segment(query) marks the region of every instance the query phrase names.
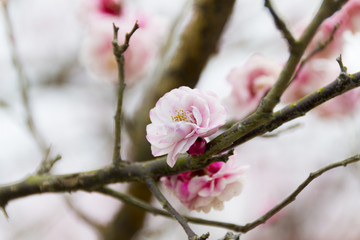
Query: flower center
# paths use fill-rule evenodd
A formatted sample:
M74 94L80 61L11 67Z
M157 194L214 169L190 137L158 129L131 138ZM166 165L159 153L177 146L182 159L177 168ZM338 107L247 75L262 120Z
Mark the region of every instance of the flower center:
M175 115L172 115L171 118L174 122L182 122L180 121L189 122L194 122L194 120L192 114L186 111L182 110L175 110Z

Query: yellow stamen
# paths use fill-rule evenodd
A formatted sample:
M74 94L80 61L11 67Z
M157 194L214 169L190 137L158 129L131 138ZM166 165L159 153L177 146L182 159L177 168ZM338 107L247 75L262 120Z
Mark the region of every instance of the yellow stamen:
M176 122L184 121L186 122L190 122L191 120L191 118L190 120L187 114L188 113L182 110L178 111L177 109L175 112L176 115L175 116L171 116L172 120Z

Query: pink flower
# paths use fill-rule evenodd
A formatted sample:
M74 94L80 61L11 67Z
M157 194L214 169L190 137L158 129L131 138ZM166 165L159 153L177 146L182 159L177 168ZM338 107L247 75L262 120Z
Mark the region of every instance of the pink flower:
M80 10L79 14L81 19L85 22L92 21L97 18L111 18L115 19L115 18L120 16L124 13L123 12L124 5L122 0L81 0L80 3ZM129 11L127 10L127 8L125 12Z
M275 82L281 70L281 66L274 61L258 54L256 54L251 56L243 66L233 69L226 78L231 85L232 89L229 97L225 101L226 105L232 113L232 117L239 119L249 114L255 110L261 99L270 89Z
M221 162L216 162L211 164L207 167L205 169L194 172L187 172L172 176L162 177L161 180L166 188L170 190L175 194L182 204L191 210L202 211L207 213L213 208L217 210L223 210L223 202L231 199L231 198L240 194L243 187L243 176L248 168L247 166L239 166L235 157L232 155L227 163Z
M344 6L341 10L341 12L344 17L347 16L348 20L347 24L347 28L351 30L353 34L359 31L360 31L360 0L349 0Z
M354 33L360 30L360 0L350 0L344 5L342 9L329 18L325 20L319 28L313 39L309 45L307 49L306 53L309 54L320 44L326 42L330 37L333 30L336 25L338 26L333 39L326 47L326 48L317 54L316 57L323 58L333 57L337 57L341 52L343 48L345 40L344 39L344 33L350 30Z
M150 110L150 118L152 123L148 125L146 129L147 133L146 139L151 143L151 148L153 156L158 156L168 154L167 159L169 166L173 167L179 153L185 153L195 142L198 137L207 137L215 133L226 121L226 113L225 109L220 103L218 99L214 94L197 89L191 89L187 87L180 87L169 92L159 99L154 108Z
M282 97L283 100L287 103L293 102L298 100L306 95L311 93L335 80L339 74L339 68L337 63L333 60L315 58L307 63L301 70L298 75L291 84ZM346 93L336 97L316 108L318 114L323 117L338 116L350 113L355 110L359 97L359 90L355 89Z

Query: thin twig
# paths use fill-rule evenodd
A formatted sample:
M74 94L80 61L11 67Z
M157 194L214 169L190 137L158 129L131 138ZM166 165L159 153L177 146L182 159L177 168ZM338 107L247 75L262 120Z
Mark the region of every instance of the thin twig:
M273 7L270 0L265 0L265 4L263 5L269 9L270 13L272 16L276 26L281 32L286 40L287 40L288 46L291 52L295 46L296 42L295 38L293 37L291 33L288 29L285 23L277 14L273 8Z
M23 69L18 53L12 25L11 20L9 16L8 11L7 1L2 1L1 3L4 16L5 27L7 32L7 36L8 38L12 61L16 71L19 83L22 100L23 105L25 110L27 127L37 143L42 152L46 155L47 150L47 146L43 138L39 133L36 128L34 122L30 105L30 102L28 94L29 90L29 81L26 75L24 74Z
M338 63L341 71L340 76L345 75L343 74L347 74L347 68L343 63L342 59L342 55L340 55L336 60Z
M115 139L114 143L113 162L115 165L120 163L122 161L120 153L121 147L121 133L122 111L123 94L125 87L125 79L124 66L125 62L124 53L129 46L129 42L131 37L135 31L140 27L136 22L131 32L126 34L125 37L124 43L121 45L118 44L118 34L119 28L113 24L114 34L114 38L112 42L113 48L113 52L115 56L118 67L118 78L119 80L117 94L117 103L115 117L114 116L115 124Z
M39 168L42 174L48 173L56 161L60 160L59 155L53 159L49 160L50 147L47 147L46 142L42 136L37 130L34 121L30 104L29 93L29 82L28 77L24 74L22 65L18 53L12 25L11 20L8 13L7 1L1 2L3 11L5 18L5 25L9 42L11 54L12 61L16 71L18 78L22 100L23 105L25 110L27 126L30 132L44 156Z
M9 219L9 216L4 206L2 206L0 207L6 218L7 219Z
M164 196L161 192L157 186L156 182L151 178L147 178L145 182L150 190L161 204L163 208L167 210L179 223L183 228L187 235L189 240L193 240L197 239L197 236L192 230L187 223L186 219L183 218L173 207Z
M340 25L336 24L333 29L329 37L326 41L319 43L315 49L313 49L313 51L301 61L299 66L296 71L293 77L292 78L291 82L296 78L303 67L306 63L318 53L325 49L330 43L332 41L333 41L335 33L339 26Z
M53 166L57 161L61 160L62 156L61 155L57 155L55 158L51 159L49 159L50 149L51 149L49 146L47 154L46 153L45 157L42 162L37 172L38 175L41 175L49 173Z
M330 170L338 167L343 166L345 167L346 165L360 161L360 155L358 154L342 161L336 162L328 165L316 171L309 174L308 178L304 181L287 197L281 202L262 216L256 220L250 223L246 224L243 228L241 232L245 233L264 223L273 216L296 199L297 196L315 179L324 173Z

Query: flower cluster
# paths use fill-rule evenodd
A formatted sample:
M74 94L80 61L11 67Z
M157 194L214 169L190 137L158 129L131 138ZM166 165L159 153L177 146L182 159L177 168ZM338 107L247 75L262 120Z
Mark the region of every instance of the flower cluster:
M236 119L240 119L255 110L260 100L274 84L281 70L281 65L276 63L274 60L267 58L259 54L252 55L243 66L233 69L226 78L231 85L231 94L225 101L225 105L228 107L232 117Z
M165 28L161 21L144 13L139 13L129 8L119 0L85 0L81 7L82 11L80 17L86 25L86 31L80 51L80 61L87 71L96 77L103 78L116 82L118 78L118 70L112 47L113 34L113 23L119 27L119 38L120 44L124 39L125 34L132 29L137 20L140 28L133 36L130 43L131 47L124 53L125 61L125 80L128 85L133 83L140 79L148 68L151 60L156 56L160 40L160 37L163 33Z
M207 92L197 89L191 89L187 87L180 87L169 92L159 99L154 108L150 110L150 119L152 123L148 125L146 129L147 133L146 139L151 143L151 148L153 156L158 156L168 154L167 159L168 164L173 167L177 159L178 154L187 152L197 139L207 137L215 133L219 127L226 123L226 110L219 102L218 98L213 93Z
M231 156L229 161L227 163L221 162L216 162L211 164L207 167L205 169L193 172L187 172L172 176L162 177L161 180L164 186L176 195L182 204L191 210L201 211L208 213L213 208L217 210L223 210L223 202L231 199L231 198L240 194L243 187L243 176L248 167L239 165L235 156Z

